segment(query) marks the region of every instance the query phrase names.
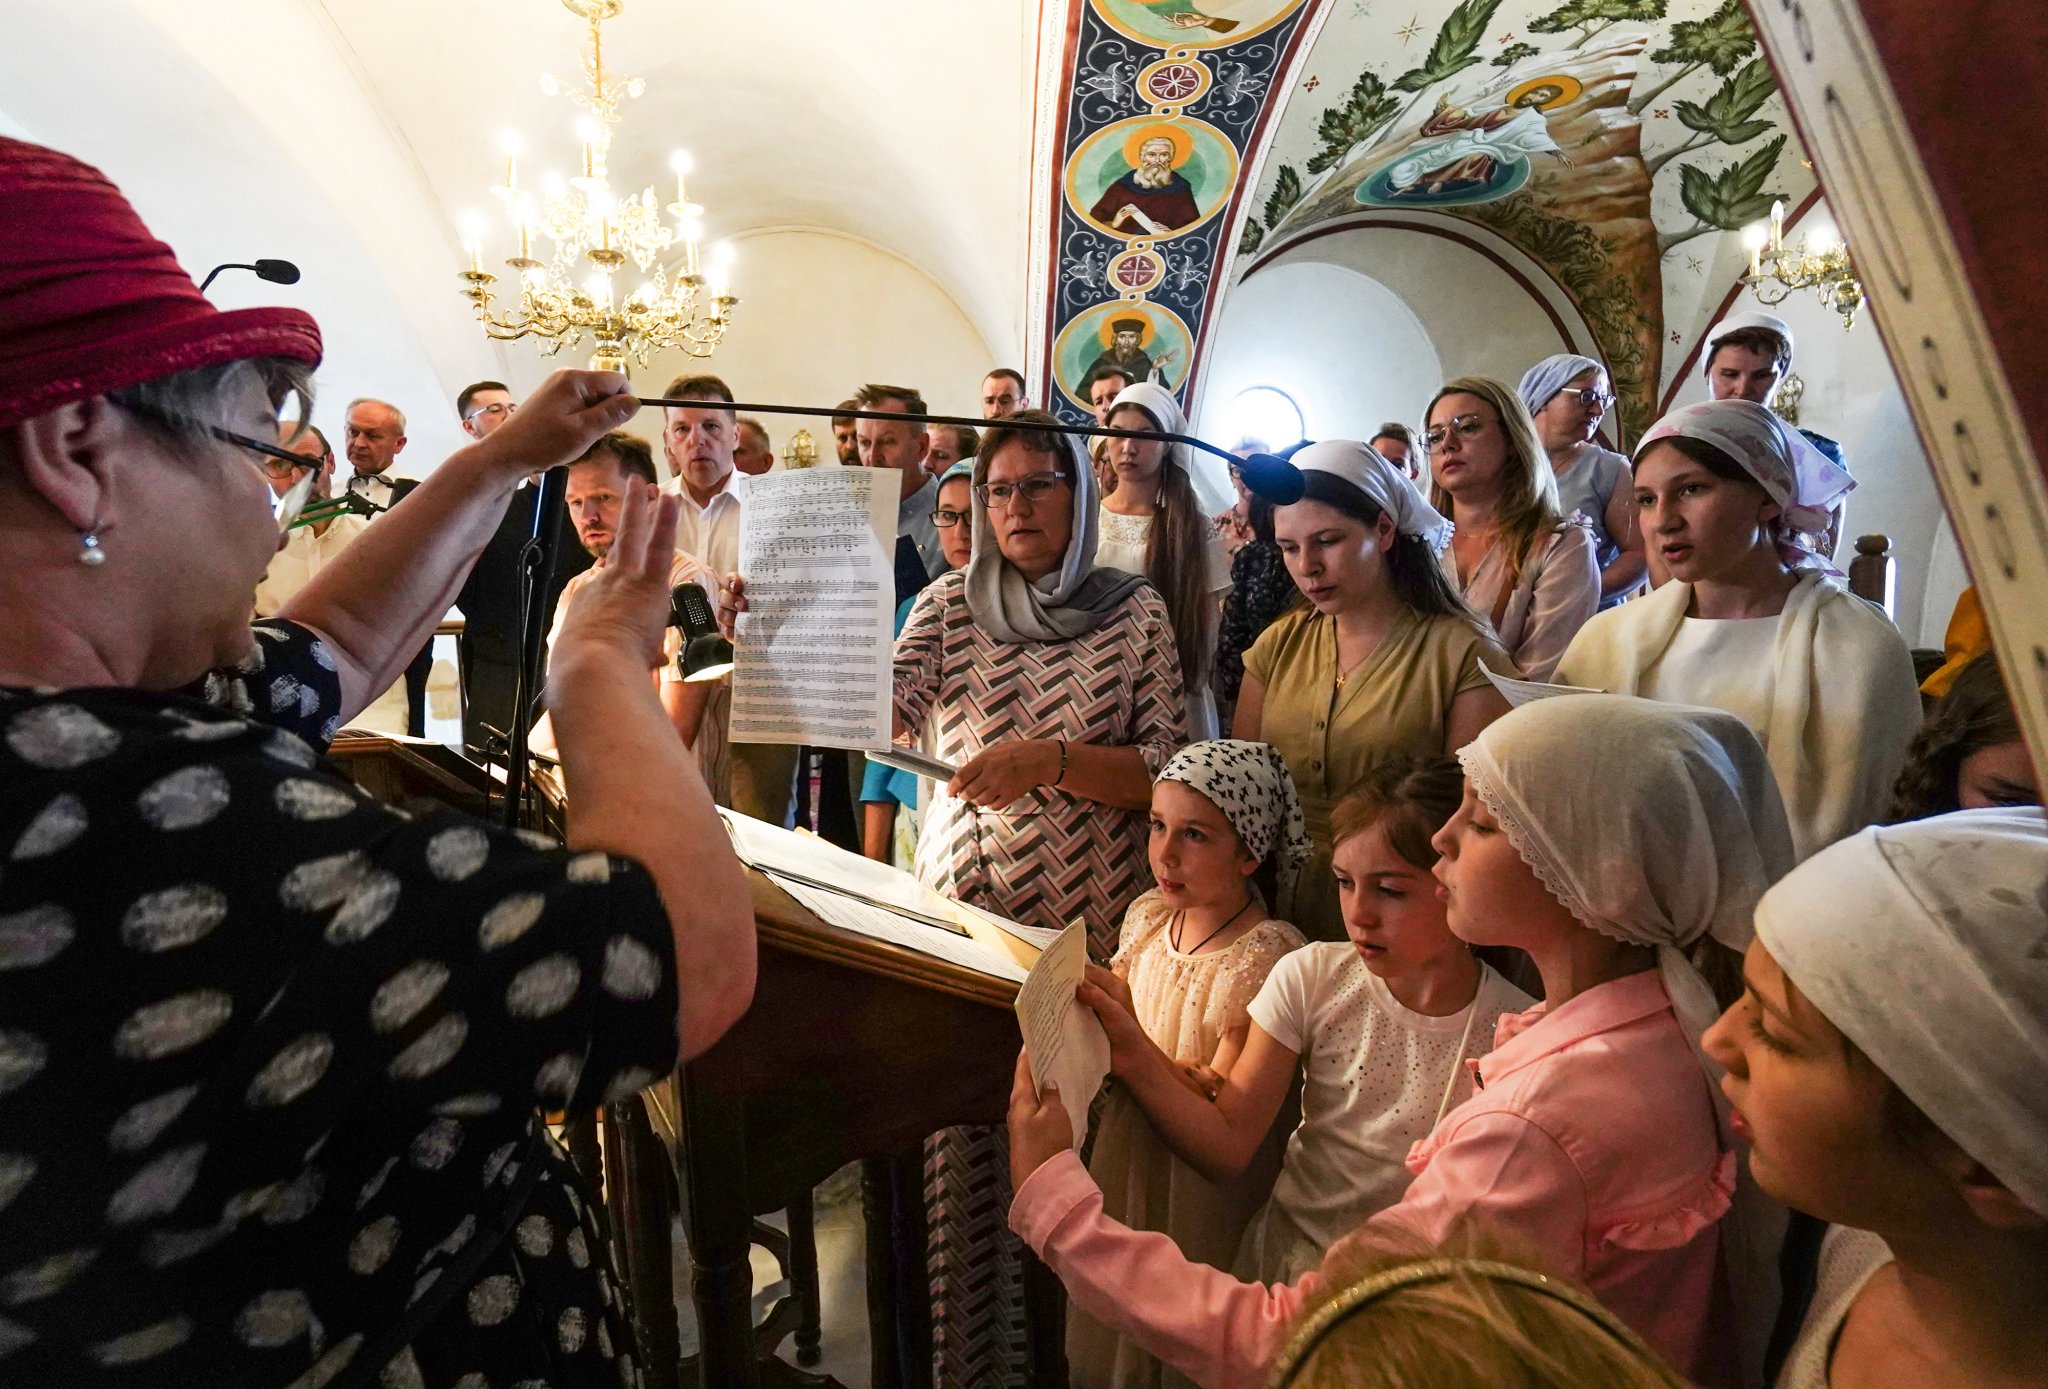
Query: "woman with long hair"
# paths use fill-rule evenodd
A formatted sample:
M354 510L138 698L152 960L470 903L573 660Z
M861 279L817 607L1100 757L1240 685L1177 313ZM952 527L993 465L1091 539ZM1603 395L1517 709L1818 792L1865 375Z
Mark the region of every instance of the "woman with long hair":
M1463 377L1448 382L1429 403L1424 438L1433 471L1432 504L1451 519L1456 529L1442 566L1454 592L1489 624L1526 679L1548 682L1575 634L1598 608L1602 588L1592 531L1561 513L1557 479L1519 394L1491 378Z
M1275 540L1301 597L1301 604L1268 627L1246 654L1234 725L1235 737L1272 742L1281 751L1300 790L1315 852L1305 872L1281 885L1277 911L1312 940L1342 940L1343 921L1330 864L1332 807L1377 761L1400 754L1445 754L1461 747L1508 707L1486 678L1481 662L1505 672L1512 663L1453 591L1437 559L1450 527L1394 466L1361 442L1325 440L1295 453L1291 472L1276 479L1293 499L1274 511ZM1261 473L1254 484L1270 489L1276 484Z
M1563 683L1723 709L1744 719L1763 742L1779 779L1800 857L1880 819L1922 714L1911 658L1903 638L1881 610L1853 595L1808 543L1825 532L1830 507L1853 485L1847 474L1761 405L1732 398L1674 410L1645 435L1635 460L1635 496L1646 541L1672 577L1647 597L1600 614L1577 636L1557 669Z
M1221 462L1179 443L1109 436L1106 454L1116 478L1115 490L1101 499L1097 564L1146 576L1168 608L1186 695L1190 736L1198 741L1217 737L1218 721L1211 681L1220 604L1231 583L1231 566L1211 518L1228 509L1235 496ZM1159 385L1142 381L1123 388L1103 420L1107 428L1185 433L1188 424L1172 394Z

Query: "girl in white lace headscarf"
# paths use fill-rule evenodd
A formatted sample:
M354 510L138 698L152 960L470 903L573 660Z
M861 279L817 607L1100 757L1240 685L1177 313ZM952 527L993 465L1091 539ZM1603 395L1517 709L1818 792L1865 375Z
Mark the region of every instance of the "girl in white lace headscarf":
M1557 667L1557 682L1726 710L1743 719L1763 742L1785 803L1801 858L1881 817L1921 715L1909 648L1882 610L1856 597L1801 541L1802 534L1825 526L1827 509L1849 485L1847 475L1763 407L1739 399L1685 406L1653 427L1636 454L1634 484L1645 545L1672 577L1647 597L1600 614L1582 628Z
M1706 1037L1709 1051L1727 1066L1726 1091L1752 1144L1758 1181L1774 1195L1835 1225L1822 1247L1817 1293L1779 1380L1780 1389L1860 1386L1904 1363L1920 1367L1921 1382L1968 1385L2048 1383L2048 820L2039 808L1965 811L1861 833L1820 852L1763 897L1745 969L1747 991ZM1897 1257L1893 1276L1875 1276Z

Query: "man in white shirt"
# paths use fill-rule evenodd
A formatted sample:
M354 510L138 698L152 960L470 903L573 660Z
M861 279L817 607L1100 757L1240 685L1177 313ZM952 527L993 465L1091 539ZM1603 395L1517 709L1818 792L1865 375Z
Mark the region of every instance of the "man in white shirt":
M703 406L667 407L662 446L673 477L661 489L679 497L681 504L677 548L724 576L737 570L739 520L746 476L736 473L733 456L738 442L737 417L730 407L735 397L719 376L705 375L679 377L669 384L666 397L706 402Z
M390 468L407 443L404 413L388 402L366 397L351 401L346 412L345 451L352 470L345 490L368 501L377 512L387 510L417 485L417 480L390 476Z
M666 398L708 402L702 406L667 407L662 446L673 476L661 489L680 498L677 549L723 576L737 571L739 522L748 478L734 468L734 453L738 440L737 419L729 404L735 399L729 387L715 375L677 377L665 391ZM739 743L729 749L730 806L737 811L779 826L786 822L791 802L798 749L788 745Z
M260 617L272 616L368 525L368 519L353 513L294 529L271 562L255 592L255 614ZM310 470L318 469L312 498L315 502L329 497L334 458L324 434L310 425L294 439L294 424L280 425L280 445L307 460L297 469L277 459L265 458L264 467L272 492L281 498Z

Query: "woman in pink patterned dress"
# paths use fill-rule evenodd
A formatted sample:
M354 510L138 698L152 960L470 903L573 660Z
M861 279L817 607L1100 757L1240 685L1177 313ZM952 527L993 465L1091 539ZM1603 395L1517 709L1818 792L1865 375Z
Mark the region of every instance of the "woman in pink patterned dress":
M1149 887L1147 814L1153 778L1186 735L1180 666L1166 606L1142 578L1094 566L1098 509L1094 476L1084 455L1063 436L1000 426L986 433L975 468L974 556L967 569L942 576L921 593L897 641L894 692L900 732L914 738L931 728L937 756L960 770L934 797L918 843L917 876L938 890L1028 925L1056 928L1081 917L1098 961L1112 954L1126 907ZM1001 1129L954 1129L935 1136L927 1146L927 1201L931 1211L938 1383L983 1385L1021 1382L1023 1351L1021 1247L1003 1226L1008 1200L1007 1149Z

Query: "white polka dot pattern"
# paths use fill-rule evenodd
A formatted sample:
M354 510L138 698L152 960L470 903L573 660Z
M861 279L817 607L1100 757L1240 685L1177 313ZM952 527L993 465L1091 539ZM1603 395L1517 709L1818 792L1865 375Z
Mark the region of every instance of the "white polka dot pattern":
M482 829L475 826L464 825L441 832L428 842L425 854L429 870L439 880L449 883L461 882L471 877L483 867L489 852L489 839Z
M291 1042L264 1065L248 1086L247 1099L251 1105L283 1105L296 1101L314 1087L324 1075L333 1057L334 1047L331 1038L323 1034L306 1034Z
M139 1008L120 1025L113 1042L116 1055L135 1060L159 1060L190 1049L207 1039L227 1021L233 1010L232 998L221 990L199 989Z
M12 720L5 736L9 748L26 763L47 770L68 770L109 755L120 745L120 736L93 714L72 704L54 703L29 710Z
M273 800L278 810L292 819L303 822L320 822L340 818L352 812L359 804L357 797L339 786L309 778L292 778L279 783L273 793Z
M373 1029L381 1034L404 1028L443 990L450 975L448 966L438 961L422 960L406 966L379 986L371 1001L370 1018Z
M85 804L74 794L64 793L53 798L30 822L17 839L10 856L15 862L30 861L60 853L77 841L87 831L89 820Z
M229 782L223 772L213 766L193 766L170 774L145 789L139 798L138 809L145 822L160 831L171 832L188 830L208 823L226 809L230 798Z
M91 1350L92 1357L102 1366L113 1367L136 1364L154 1359L183 1344L192 1335L193 1325L191 1319L180 1316L163 1320L137 1330L97 1343Z
M0 1096L26 1083L43 1070L47 1060L47 1048L40 1039L23 1031L0 1028Z
M471 1289L466 1301L469 1319L477 1326L494 1326L509 1317L518 1301L518 1285L510 1275L494 1274L482 1280Z
M107 1206L107 1221L117 1225L131 1224L142 1219L166 1215L177 1209L189 1193L205 1155L206 1144L193 1144L169 1151L142 1167L114 1193Z
M651 998L661 982L662 966L654 951L635 938L621 935L606 942L602 982L606 991L621 999L638 1002Z
M116 1152L128 1153L137 1152L151 1145L189 1104L198 1092L198 1085L186 1085L137 1103L124 1112L111 1128L108 1139L109 1147Z
M550 1017L559 1012L575 995L580 979L580 970L575 961L567 955L555 954L534 962L515 975L506 992L506 1010L515 1018L534 1020Z
M121 930L123 943L133 950L160 952L180 948L205 937L225 920L228 910L227 896L217 888L204 884L188 884L144 894L130 907L123 920Z

